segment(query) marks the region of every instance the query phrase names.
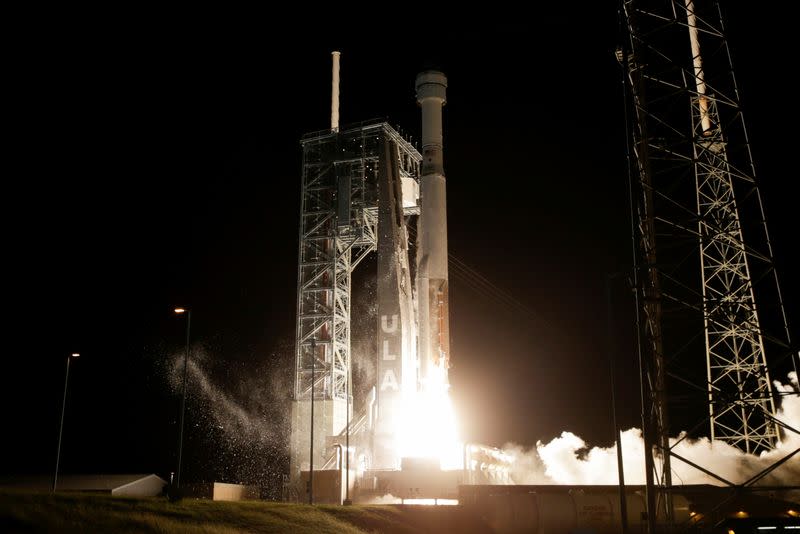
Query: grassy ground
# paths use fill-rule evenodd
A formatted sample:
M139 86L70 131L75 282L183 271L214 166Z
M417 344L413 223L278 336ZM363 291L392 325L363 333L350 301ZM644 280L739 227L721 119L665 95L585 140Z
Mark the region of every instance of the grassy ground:
M461 534L490 532L480 520L453 506L430 507L408 506L312 506L296 504L263 502L218 502L187 499L175 504L159 498L130 498L80 494L49 494L0 491L0 533L96 532L111 533L217 534L262 533L334 534L379 533L397 534L457 532Z

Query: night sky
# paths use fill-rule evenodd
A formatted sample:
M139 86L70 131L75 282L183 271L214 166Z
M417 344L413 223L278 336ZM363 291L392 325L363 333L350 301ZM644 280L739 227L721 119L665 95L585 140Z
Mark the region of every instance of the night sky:
M516 300L494 298L451 270L452 389L464 439L499 446L511 441L530 446L569 429L596 445L611 441L604 285L605 274L629 268L631 261L620 70L613 55L619 39L614 2L592 2L592 8L542 11L536 17L510 12L489 21L474 13L462 24L439 17L426 25L409 16L385 26L385 19L301 24L302 17L271 18L245 13L38 13L19 18L5 85L14 95L6 100L5 225L8 299L3 369L3 446L0 474L52 472L67 353L83 354L71 369L62 458L64 472L155 472L163 476L174 470L179 399L168 383L169 356L182 350L185 322L171 313L176 304L193 308L192 338L206 354L203 366L223 392L262 418L279 445L263 449L230 449L226 432L209 430L199 397L188 404L185 479L247 478L226 465L239 460L277 477L283 431L279 416L288 394L277 385L290 382L294 335L301 134L329 127L330 50L342 50L341 123L380 117L417 140L421 123L412 88L417 71L437 66L449 77L448 100L444 115L450 253ZM797 241L794 153L798 112L786 79L797 49L790 20L731 4L728 33L795 340L800 322L800 281L790 256ZM632 341L631 304L623 287L615 289L621 425L638 426L638 388ZM355 298L370 292L369 275L358 275ZM274 408L265 407L265 399L282 399Z

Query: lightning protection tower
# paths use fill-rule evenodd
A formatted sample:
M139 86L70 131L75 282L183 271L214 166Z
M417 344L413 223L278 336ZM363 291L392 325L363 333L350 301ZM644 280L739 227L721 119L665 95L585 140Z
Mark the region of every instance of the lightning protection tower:
M762 205L721 11L714 0L623 0L620 18L625 36L618 57L623 67L628 118L632 224L636 263L635 271L642 354L643 433L648 451L648 507L651 520L670 517L671 460L692 463L674 453L674 446L684 439L706 435L754 454L772 449L779 438L779 422L774 418L775 404L767 364L767 353L773 366L797 369ZM724 483L730 483L706 467L691 464ZM676 442L670 442L670 431L689 430Z

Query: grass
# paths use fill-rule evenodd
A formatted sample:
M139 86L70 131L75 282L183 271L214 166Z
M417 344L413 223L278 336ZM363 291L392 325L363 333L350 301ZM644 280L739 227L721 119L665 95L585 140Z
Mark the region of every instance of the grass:
M485 533L490 532L481 521L455 506L429 507L379 505L361 506L334 506L263 502L225 502L187 499L175 504L160 498L131 498L103 495L64 493L56 494L3 491L0 495L0 533L48 533L53 532L76 533L94 532L113 533L218 534L260 533L341 534L380 533L395 534L454 532L465 533Z

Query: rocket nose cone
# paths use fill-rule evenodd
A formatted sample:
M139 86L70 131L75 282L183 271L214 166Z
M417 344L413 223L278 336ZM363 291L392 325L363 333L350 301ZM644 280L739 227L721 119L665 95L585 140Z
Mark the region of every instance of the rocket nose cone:
M435 83L440 85L447 86L447 79L445 75L441 71L435 70L426 70L419 73L416 78L416 85L418 86L425 83Z
M427 98L440 98L444 104L446 98L447 78L441 71L423 71L417 75L415 83L415 88L417 95L417 101Z

